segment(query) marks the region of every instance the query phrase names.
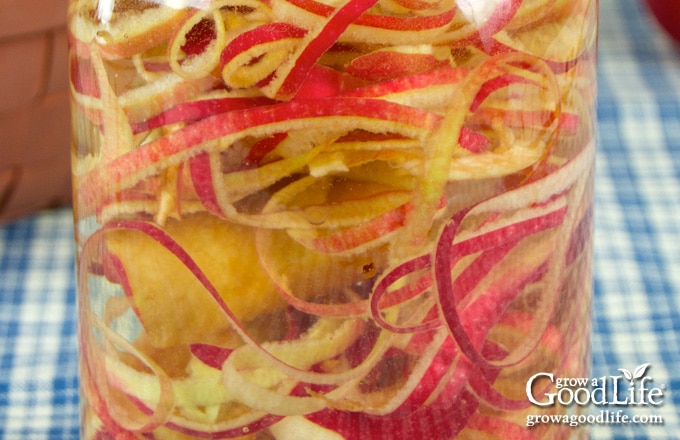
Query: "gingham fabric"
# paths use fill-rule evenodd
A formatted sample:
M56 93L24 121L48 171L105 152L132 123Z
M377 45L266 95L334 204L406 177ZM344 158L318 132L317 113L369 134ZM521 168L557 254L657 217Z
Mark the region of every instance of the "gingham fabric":
M636 0L601 0L599 110L600 130L596 188L595 297L593 307L593 377L622 375L619 369L634 371L635 367L649 363L646 375L663 391L663 406L623 406L623 413L649 420L650 416L663 417L664 423L596 423L590 426L592 439L680 439L680 47L674 46ZM0 227L0 438L8 440L78 439L77 366L74 271L71 217L69 209L43 212Z
M643 424L595 425L592 430L594 439L680 439L680 45L674 45L646 12L641 0L602 0L600 4L599 118L599 136L596 189L595 278L593 357L593 376L621 375L620 367L632 371L638 365L650 363L649 374L656 386L664 386L665 404L657 408L629 407L627 413L643 415L662 415L664 425Z

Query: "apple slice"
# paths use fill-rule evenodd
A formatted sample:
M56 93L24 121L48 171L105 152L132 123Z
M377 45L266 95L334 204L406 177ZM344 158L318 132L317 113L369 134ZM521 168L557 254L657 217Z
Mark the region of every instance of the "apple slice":
M174 8L150 2L133 1L125 3L129 9L122 11L113 11L113 2L108 9L104 6L93 7L98 3L82 2L70 11L70 39L73 46L80 54L86 55L89 51L88 46L94 41L98 43L104 58L113 59L128 58L152 48L168 40L188 14L189 8Z
M580 0L573 5L573 11L565 16L549 17L554 19L541 21L535 26L514 30L504 29L494 35L495 43L490 51L494 53L517 51L537 56L545 60L558 73L564 72L574 65L576 61L593 48L597 36L596 31L595 15L587 9L595 7L595 2Z
M109 250L119 261L129 287L127 292L154 346L165 347L181 344L200 343L212 343L219 331L229 331L229 324L219 307L184 263L156 241L148 236L135 231L118 229L106 232L106 244ZM284 306L284 301L278 294L276 288L259 264L254 246L254 234L250 229L226 222L207 214L194 214L179 221L172 219L168 220L165 230L194 260L213 284L230 309L239 320L247 321L272 312ZM218 241L224 245L215 246Z

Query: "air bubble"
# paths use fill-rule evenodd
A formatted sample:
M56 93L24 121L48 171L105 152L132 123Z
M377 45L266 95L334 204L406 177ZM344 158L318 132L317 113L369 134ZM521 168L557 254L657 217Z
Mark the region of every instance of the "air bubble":
M110 32L103 30L101 30L96 32L96 36L95 38L98 44L103 45L109 44L113 42L115 40Z
M310 206L304 209L304 215L311 225L320 225L326 222L328 218L328 214L326 209L320 206Z

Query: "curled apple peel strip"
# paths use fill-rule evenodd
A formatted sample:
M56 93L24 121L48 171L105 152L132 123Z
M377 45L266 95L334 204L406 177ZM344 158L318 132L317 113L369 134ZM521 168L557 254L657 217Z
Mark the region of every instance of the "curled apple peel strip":
M163 219L207 211L224 220L259 229L255 240L259 261L292 312L317 319L344 321L346 333L323 333L334 341L308 341L291 330L281 343L257 341L233 315L229 321L244 345L235 349L221 347L223 372L192 350L193 371L187 379L170 378L140 355L144 372L113 356L107 358L111 383L146 417L127 421L108 413L96 390L91 392L100 418L111 433L164 427L184 434L208 438L229 438L267 428L288 414L306 414L306 419L355 438L331 418L345 410L369 424L377 440L390 423L450 410L457 403L472 413L457 413L454 426L435 422L449 436L465 427L487 433L489 420L472 414L480 401L497 408L515 408L517 403L498 393L493 380L503 380L504 368L526 359L548 343L560 273L581 259L573 244L589 216L580 200L586 180L572 181L592 158L590 145L578 145L585 103L561 94L573 66L588 56L589 34L583 33L570 56L555 60L549 51L524 44L532 26L561 26L562 18L589 5L583 0L570 7L564 0L547 0L531 4L517 0L498 1L485 26L468 20L452 2L413 0L382 2L351 0L336 8L313 0L274 0L270 3L225 1L177 12L153 5L118 22L124 32L133 18L138 25L125 45L115 24L88 23L84 31L70 36L81 59L72 70L95 71L74 77L73 98L93 131L120 131L122 147L103 146L104 159L93 157L77 174L80 186L78 208L83 217L92 214L108 228L128 228L156 237L161 246L180 258L229 317L208 278L179 245L161 235ZM365 271L332 302L323 304L299 288L305 281L288 279L272 244L276 236L300 253L316 253ZM411 363L392 390L369 390L358 383L374 381L372 369L404 359ZM212 402L200 393L221 380L244 394L242 415L217 415L227 397L215 392ZM358 263L361 255L376 256L396 242L415 242L437 236L440 244L433 253L411 248L411 254ZM538 303L538 319L519 318L505 307L541 283L549 293ZM455 190L478 178L505 183L512 191L459 201ZM540 239L546 241L522 272L513 275L508 259ZM127 90L109 79L123 65L143 81ZM83 249L96 276L101 260L92 249L100 234L95 233ZM498 333L505 327L526 343L523 349L500 343ZM296 352L328 347L320 363L309 365L313 358ZM573 135L573 152L554 151L557 141ZM399 74L371 68L371 63L405 67ZM369 347L369 354L353 355L353 341ZM170 49L167 63L154 58L164 44ZM326 199L315 199L316 188L327 186ZM76 14L78 23L85 19L91 2ZM367 326L374 326L375 340L360 333ZM475 327L475 316L487 314L489 321ZM87 320L86 335L102 331ZM267 371L268 383L256 379L257 370ZM124 272L111 282L125 288ZM133 300L128 307L144 322ZM161 190L173 203L156 200ZM469 377L475 370L485 370L483 377ZM95 351L95 338L83 339ZM146 384L136 391L133 382Z

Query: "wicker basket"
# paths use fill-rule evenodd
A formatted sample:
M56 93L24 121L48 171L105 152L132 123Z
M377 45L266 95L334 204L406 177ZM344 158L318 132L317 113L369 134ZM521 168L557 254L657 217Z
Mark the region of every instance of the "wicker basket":
M44 208L67 205L71 199L69 138L70 128L70 108L68 100L68 88L66 14L67 0L0 0L0 100L0 221L6 221Z

